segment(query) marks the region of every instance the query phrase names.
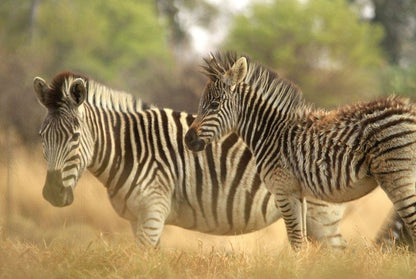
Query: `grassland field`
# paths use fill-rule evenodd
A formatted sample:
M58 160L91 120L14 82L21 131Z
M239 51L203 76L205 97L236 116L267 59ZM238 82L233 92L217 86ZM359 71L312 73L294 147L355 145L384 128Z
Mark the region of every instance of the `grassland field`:
M350 203L341 227L343 233L349 242L348 248L342 251L333 251L312 243L304 252L296 253L289 248L285 230L282 220L260 231L239 236L213 236L168 226L163 233L159 250L137 250L128 222L117 216L108 201L104 187L88 172L83 175L75 191L75 201L71 206L64 208L54 208L42 198L41 192L47 169L39 146L29 150L16 143L12 146L11 159L8 169L4 140L0 142L0 189L0 278L338 278L416 278L416 255L403 249L396 249L390 252L383 251L372 242L392 207L382 191L378 190L359 200ZM7 209L7 181L11 181L10 209Z

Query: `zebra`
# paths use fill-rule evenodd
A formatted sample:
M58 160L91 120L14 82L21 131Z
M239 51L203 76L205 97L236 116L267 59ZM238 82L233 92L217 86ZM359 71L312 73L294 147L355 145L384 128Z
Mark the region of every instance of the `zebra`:
M209 79L200 101L197 116L184 138L189 150L202 151L207 144L230 132L236 132L249 147L255 158L257 170L269 191L273 193L283 216L291 245L297 250L307 245L305 218L306 210L305 197L312 197L329 202L346 202L364 196L380 185L393 203L394 207L409 229L414 242L416 237L416 198L415 191L416 169L416 110L407 99L395 97L380 98L370 102L341 107L335 110L329 111L314 109L304 101L300 88L259 63L253 62L246 56L237 57L237 53L227 52L213 55L205 60L204 69Z
M186 149L183 142L185 133L194 119L194 115L169 109L160 109L146 104L127 93L113 90L85 76L69 72L56 74L49 86L41 77L36 77L33 82L38 101L48 111L39 131L47 164L46 181L42 191L44 198L54 206L61 207L70 205L74 200L73 191L83 172L87 169L105 186L111 203L117 214L130 222L138 247L157 247L165 224L216 235L235 235L259 230L278 220L282 214L257 175L251 152L235 134L231 134L211 145L202 153L195 153ZM308 203L309 214L307 220L311 238L334 247L343 247L345 242L338 228L344 212L344 206L332 205L311 199Z
M412 251L416 251L413 243L411 234L404 223L402 219L395 210L391 210L389 217L385 221L378 233L376 237L375 242L380 245L387 250L391 250L395 247L403 247L407 248Z

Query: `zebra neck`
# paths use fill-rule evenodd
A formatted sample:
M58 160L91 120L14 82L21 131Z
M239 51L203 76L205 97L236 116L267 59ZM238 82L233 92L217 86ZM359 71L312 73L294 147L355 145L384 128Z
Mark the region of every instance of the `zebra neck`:
M261 175L263 179L268 175L270 166L279 163L285 165L290 164L282 147L283 143L281 141L282 135L295 134L300 132L303 120L308 118L311 111L308 107L304 106L302 102L295 102L289 98L283 98L273 99L273 95L266 95L248 88L239 92L239 97L237 103L238 108L237 123L237 133L249 147L255 158L257 170Z
M136 127L130 127L131 119L136 119L136 116L147 107L141 100L121 91L116 91L94 82L89 84L89 88L88 97L85 104L86 118L86 123L94 144L93 152L91 160L88 166L89 171L95 176L109 189L117 183L119 179L115 179L115 175L121 167L132 162L133 160L120 155L124 152L131 156L132 152L125 149L132 148L130 137L132 136L131 131L135 131ZM135 146L137 147L141 142L136 142Z
M286 127L291 124L295 125L295 124L300 117L304 115L305 110L300 109L305 107L301 106L283 98L276 99L276 95L269 94L269 95L264 94L258 90L244 86L243 86L238 94L239 97L237 103L239 108L238 113L237 130L237 134L242 137L253 153L257 152L265 143L266 140L270 140L271 137L275 135L277 131L283 132L282 128Z

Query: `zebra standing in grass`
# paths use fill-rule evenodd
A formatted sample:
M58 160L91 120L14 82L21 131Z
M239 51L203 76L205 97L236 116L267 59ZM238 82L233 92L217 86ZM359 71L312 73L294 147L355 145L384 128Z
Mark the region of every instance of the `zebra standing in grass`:
M279 219L281 215L271 195L262 184L255 170L255 163L249 150L235 134L228 135L217 143L208 146L204 153L195 153L188 151L183 144L184 135L194 118L191 114L164 109L148 108L140 100L122 92L116 92L83 76L67 73L63 73L56 76L49 86L42 78L34 78L34 88L40 103L48 109L40 131L47 165L47 174L43 197L55 206L67 206L73 202L73 191L83 171L87 168L105 185L111 202L117 213L130 221L139 245L153 246L158 243L164 224L170 224L193 230L220 235L238 234L261 229ZM309 205L308 226L311 238L328 242L331 246L343 246L343 240L339 231L339 224L344 210L344 206L329 206L322 202L310 201Z
M333 111L314 110L305 105L300 89L293 84L279 77L273 72L257 63L251 62L245 57L237 58L236 54L228 53L207 59L205 69L210 80L207 85L201 100L197 117L185 137L186 145L194 151L200 151L209 143L223 135L232 131L236 132L250 148L254 155L258 172L270 192L274 194L284 219L291 244L296 248L300 248L305 242L306 230L305 219L306 209L304 197L313 197L330 202L345 202L361 197L380 185L392 202L395 209L408 227L415 242L416 238L416 198L415 191L416 169L416 109L405 100L396 97L380 99L372 102L343 107Z
M402 219L395 210L391 210L390 216L386 220L382 226L376 238L376 243L377 243L390 250L395 246L404 247L408 247L412 251L416 251L413 243L411 234L404 223Z

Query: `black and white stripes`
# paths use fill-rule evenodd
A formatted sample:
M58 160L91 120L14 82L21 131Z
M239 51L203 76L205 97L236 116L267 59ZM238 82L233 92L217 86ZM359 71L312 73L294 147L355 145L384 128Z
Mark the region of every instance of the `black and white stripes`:
M193 153L184 147L184 135L194 118L189 114L168 109L149 108L138 99L122 92L116 92L82 76L65 73L56 76L49 87L40 77L35 79L34 84L39 100L48 110L41 133L48 164L48 175L44 190L46 199L55 205L64 206L72 203L72 191L86 166L107 188L111 202L118 214L131 222L139 245L157 245L164 225L170 224L193 230L220 235L245 233L262 228L282 217L272 196L263 186L255 170L254 161L249 150L234 133L211 145L203 153ZM312 238L324 240L335 246L343 244L338 225L343 213L343 206L329 206L324 203L309 203L310 215L308 219ZM70 184L63 185L63 177L67 170L73 178ZM74 83L77 83L76 100L69 94ZM85 99L81 105L76 101ZM80 88L85 84L85 92Z
M405 100L396 97L392 97L345 107L332 111L314 110L305 104L300 89L290 82L279 77L274 73L261 65L251 62L245 57L237 58L236 54L226 53L206 60L205 70L211 79L207 85L201 102L197 118L191 126L186 142L189 148L196 151L202 150L206 144L231 131L235 131L253 151L258 171L262 180L274 195L285 221L289 237L294 247L300 247L305 240L305 214L304 197L313 197L330 202L345 202L361 197L380 185L392 201L396 210L410 229L414 240L416 236L416 197L415 192L416 170L416 109ZM216 106L210 107L214 101Z

